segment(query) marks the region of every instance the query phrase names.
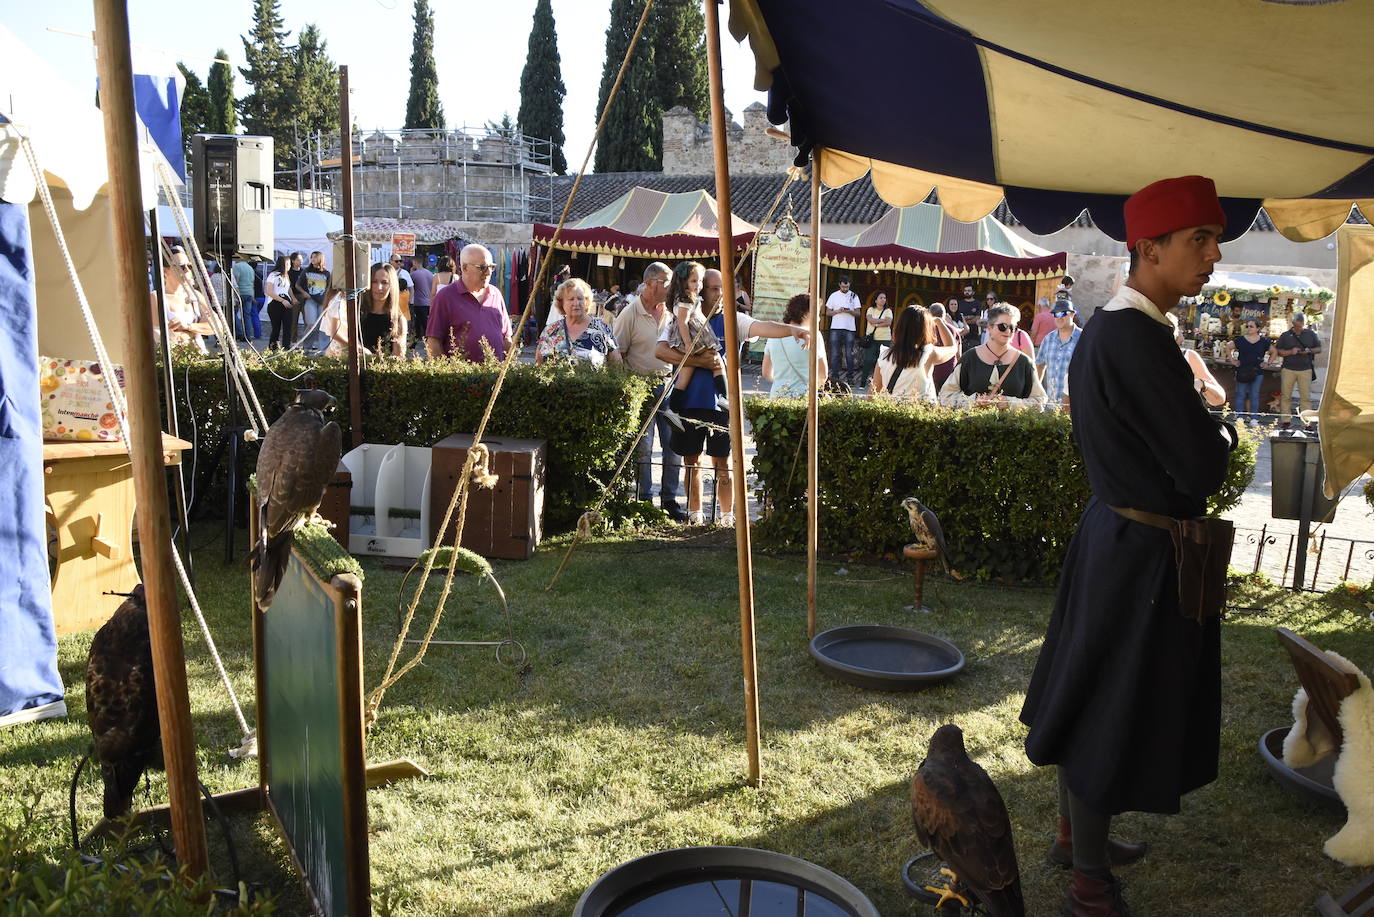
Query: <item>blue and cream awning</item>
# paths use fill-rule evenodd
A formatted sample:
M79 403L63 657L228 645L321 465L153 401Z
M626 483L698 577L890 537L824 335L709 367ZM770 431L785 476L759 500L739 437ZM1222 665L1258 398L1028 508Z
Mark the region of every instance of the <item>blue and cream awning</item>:
M1197 173L1214 178L1229 214L1229 238L1245 232L1261 204L1284 235L1301 242L1329 234L1345 221L1353 204L1374 217L1374 59L1367 46L1374 29L1374 4L1363 0L1305 4L1275 0L1154 0L1147 4L1115 0L1085 6L1078 0L934 0L848 0L841 9L827 0L730 0L730 31L751 43L757 65L756 88L769 91L769 118L788 126L803 155L815 149L825 185L840 186L869 172L881 197L899 207L921 202L933 187L950 216L971 223L990 213L1004 197L1015 216L1038 235L1057 231L1088 210L1096 224L1115 239L1124 237L1121 204L1125 196L1161 177Z

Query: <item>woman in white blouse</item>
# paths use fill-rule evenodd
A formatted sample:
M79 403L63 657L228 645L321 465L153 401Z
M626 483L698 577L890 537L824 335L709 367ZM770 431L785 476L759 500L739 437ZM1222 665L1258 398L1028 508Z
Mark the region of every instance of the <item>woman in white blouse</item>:
M883 349L880 353L870 385L870 391L875 394L886 393L895 397L916 398L933 404L937 399L932 374L933 367L952 358L956 352L955 345L939 346L933 324L933 317L921 306L912 306L902 310L895 323L891 346Z

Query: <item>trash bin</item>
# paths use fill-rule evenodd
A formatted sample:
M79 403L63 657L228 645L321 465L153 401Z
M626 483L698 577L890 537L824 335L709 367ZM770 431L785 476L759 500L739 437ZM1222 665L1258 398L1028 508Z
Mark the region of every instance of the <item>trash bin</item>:
M1271 514L1276 519L1300 520L1304 486L1312 492L1311 516L1309 521L1325 523L1332 521L1339 502L1339 493L1335 499L1327 499L1322 490L1324 471L1319 436L1300 432L1278 433L1270 437L1272 477ZM1308 462L1309 449L1313 455L1312 464Z

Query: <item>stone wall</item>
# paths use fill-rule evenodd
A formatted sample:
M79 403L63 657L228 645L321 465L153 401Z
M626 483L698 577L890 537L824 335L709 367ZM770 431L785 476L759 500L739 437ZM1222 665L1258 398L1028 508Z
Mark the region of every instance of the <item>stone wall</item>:
M778 174L791 167L794 153L789 141L767 134L769 124L765 106L756 102L745 109L743 126L731 120L727 132L728 152L731 174ZM708 123L700 123L688 109L678 106L663 115L663 174L711 175L715 170L711 128Z

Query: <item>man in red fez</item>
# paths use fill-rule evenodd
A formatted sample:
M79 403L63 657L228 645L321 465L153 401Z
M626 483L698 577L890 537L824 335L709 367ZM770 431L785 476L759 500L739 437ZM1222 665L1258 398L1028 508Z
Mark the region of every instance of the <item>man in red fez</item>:
M1127 811L1176 813L1183 794L1216 779L1220 724L1220 603L1231 538L1196 520L1223 483L1236 434L1205 409L1166 315L1184 297L1198 294L1220 257L1218 241L1227 221L1210 178L1187 175L1150 184L1124 203L1131 272L1118 294L1087 323L1069 367L1070 413L1092 493L1067 554L1048 631L1031 680L1020 719L1029 727L1025 750L1033 763L1058 767L1060 824L1049 861L1074 870L1064 915L1122 915L1128 912L1112 869L1143 857L1146 847L1108 839L1111 816Z

